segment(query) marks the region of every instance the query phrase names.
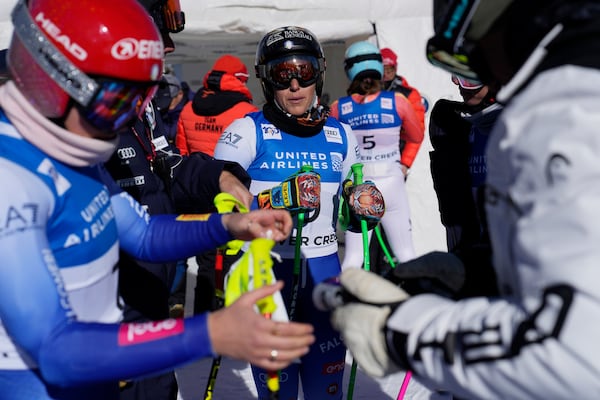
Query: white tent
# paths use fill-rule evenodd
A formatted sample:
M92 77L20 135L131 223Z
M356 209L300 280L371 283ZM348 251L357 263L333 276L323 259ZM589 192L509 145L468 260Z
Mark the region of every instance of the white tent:
M186 26L183 32L173 35L177 48L175 52L167 57L167 62L173 65L177 74L195 89L199 87L203 76L218 56L229 53L239 56L251 71L257 42L264 34L272 29L287 25L303 26L314 32L323 44L327 62L327 70L324 91L332 100L345 94L347 83L342 64L345 48L354 41L368 39L382 47L391 47L398 55L398 70L411 84L419 89L431 106L440 97L457 98L459 93L451 83L448 74L431 66L425 59L425 43L432 33L432 1L412 0L308 0L301 2L286 0L179 0L186 15ZM418 254L437 249L445 249L445 238L439 219L437 201L433 191L429 168L429 157L430 145L427 137L412 168L408 185L416 250ZM0 48L7 48L11 34L10 12L17 0L0 0ZM251 79L249 85L257 103L261 103L262 95L255 79Z

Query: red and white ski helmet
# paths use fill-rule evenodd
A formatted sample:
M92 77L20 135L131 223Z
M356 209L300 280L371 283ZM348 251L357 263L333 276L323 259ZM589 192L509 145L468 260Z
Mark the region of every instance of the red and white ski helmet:
M71 99L82 107L87 107L99 90L98 78L109 79L150 86L157 83L163 71L163 44L159 33L152 19L143 7L135 0L81 0L66 2L51 0L20 0L12 11L14 30L7 56L7 62L10 74L20 91L40 113L49 118L58 118L63 116Z

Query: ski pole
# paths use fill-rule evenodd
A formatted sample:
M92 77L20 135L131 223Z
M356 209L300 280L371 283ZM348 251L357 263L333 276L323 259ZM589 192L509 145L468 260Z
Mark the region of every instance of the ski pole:
M395 263L394 258L391 254L391 253L388 249L382 236L379 224L375 226L374 230L380 246L385 256L392 268L395 268Z
M305 211L300 210L297 216L297 226L295 238L293 276L291 296L289 317L290 321L294 320L295 314L300 283L300 276L302 257L301 251L302 237L302 233L305 217ZM310 172L313 168L307 165L301 166L301 172Z
M250 242L249 250L253 257L253 267L255 283L255 289L269 284L272 282L273 275L272 271L273 261L270 255L270 251L275 243L272 239L257 238ZM270 395L270 400L277 400L279 396L279 371L267 371L267 385ZM258 300L257 305L260 313L268 319L271 319L273 313L277 307L272 295L265 298Z
M367 221L362 217L360 221L361 226L361 230L363 242L364 260L363 267L366 271L370 271L370 262L369 245L369 241ZM354 178L354 185L358 185L363 183L363 174L362 170L363 164L357 163L351 166L352 171Z
M218 309L224 307L223 263L224 255L227 248L227 254L236 254L239 250L244 241L232 241L227 244L217 249L215 257L215 285L216 307ZM247 208L233 196L227 193L221 193L214 197L214 203L219 214L231 212L237 207L239 212L243 213L248 212ZM212 399L217 376L220 368L222 357L219 355L213 359L206 387L204 393L204 400L210 400ZM236 252L230 253L230 249Z
M363 244L363 253L364 258L363 267L366 271L370 271L370 265L369 242L367 221L361 218L360 222ZM352 400L353 396L355 381L356 380L357 364L353 357L348 387L347 399ZM362 170L363 164L359 163L354 163L351 167L354 185L358 185L363 183L363 175Z
M378 224L375 228L375 232L377 236L380 246L382 249L392 268L396 267L394 260L385 243L382 236ZM397 397L397 400L403 400L407 390L410 380L411 380L412 372L410 370L406 371L406 372Z
M303 228L305 215L304 212L300 212L297 216L297 228L295 238L294 260L293 271L293 276L292 287L289 316L290 320L294 320L297 303L300 281L301 262L302 260L301 255L302 229Z

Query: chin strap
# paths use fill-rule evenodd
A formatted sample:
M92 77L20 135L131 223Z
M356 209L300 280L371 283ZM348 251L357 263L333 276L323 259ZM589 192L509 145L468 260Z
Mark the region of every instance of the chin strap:
M300 125L307 126L316 126L322 123L328 118L330 112L329 107L321 105L317 105L316 107L313 107L308 111L301 117L297 117L297 121Z
M322 129L329 115L329 109L327 106L315 104L311 109L301 116L298 117L286 112L274 101L266 104L263 108L264 117L278 128L291 135L303 137L309 137L318 134Z
M329 107L319 104L319 98L315 95L313 103L309 109L301 116L295 116L284 110L275 99L274 103L277 109L288 118L295 121L299 124L303 126L307 126L311 127L316 126L322 123L326 120L329 115L330 111Z

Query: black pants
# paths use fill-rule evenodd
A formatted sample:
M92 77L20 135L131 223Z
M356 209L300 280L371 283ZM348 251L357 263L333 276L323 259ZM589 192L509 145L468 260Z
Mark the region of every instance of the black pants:
M240 252L236 255L223 255L223 267L222 272L217 275L215 271L216 251L209 251L195 257L198 265L198 271L194 296L194 314L199 314L208 311L212 311L218 308L219 306L216 296L216 284L222 287L224 277L236 260L241 256L242 252Z

